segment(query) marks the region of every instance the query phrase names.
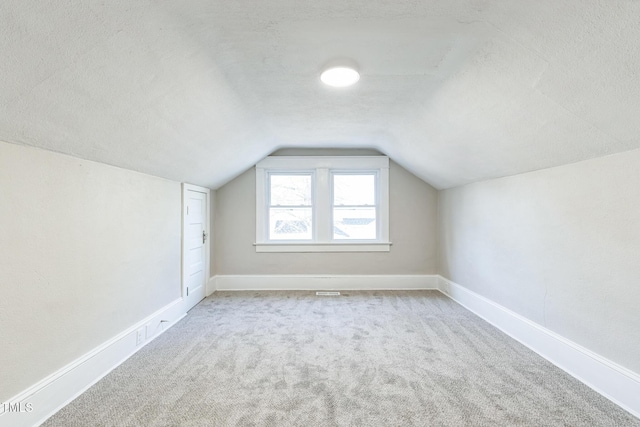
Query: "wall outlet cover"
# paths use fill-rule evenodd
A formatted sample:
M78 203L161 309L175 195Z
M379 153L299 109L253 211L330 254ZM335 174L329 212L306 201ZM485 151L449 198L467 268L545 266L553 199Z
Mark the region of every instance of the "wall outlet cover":
M145 340L145 329L144 327L139 329L136 332L136 346L141 345Z

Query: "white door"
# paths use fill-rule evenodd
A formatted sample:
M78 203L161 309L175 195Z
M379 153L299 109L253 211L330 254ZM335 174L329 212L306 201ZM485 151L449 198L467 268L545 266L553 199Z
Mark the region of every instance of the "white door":
M208 199L206 189L200 191L192 186L185 185L183 192L184 196L183 213L184 217L183 238L183 297L185 301L185 310L189 310L204 298L206 293L208 246Z

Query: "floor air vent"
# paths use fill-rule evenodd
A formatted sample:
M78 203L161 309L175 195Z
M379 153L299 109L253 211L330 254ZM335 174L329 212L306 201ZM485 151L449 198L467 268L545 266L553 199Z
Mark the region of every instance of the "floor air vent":
M340 296L340 292L316 292L316 295L319 296Z

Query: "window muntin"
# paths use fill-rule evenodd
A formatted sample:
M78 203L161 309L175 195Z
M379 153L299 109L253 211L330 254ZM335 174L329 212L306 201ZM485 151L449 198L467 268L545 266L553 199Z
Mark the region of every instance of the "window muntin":
M374 240L378 239L377 188L378 172L341 172L331 171L332 189L332 204L331 208L332 220L332 239L337 240Z
M314 236L313 193L313 175L310 171L306 173L268 173L269 200L268 207L268 239L284 241L291 240L313 240Z

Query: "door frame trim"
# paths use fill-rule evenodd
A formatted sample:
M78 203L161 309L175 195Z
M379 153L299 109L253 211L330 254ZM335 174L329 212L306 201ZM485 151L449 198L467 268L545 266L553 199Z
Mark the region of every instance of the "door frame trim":
M187 199L186 197L187 191L193 191L207 194L206 195L207 201L206 211L205 228L208 238L208 243L205 247L205 283L203 284L205 291L205 298L206 296L206 286L210 277L210 264L211 232L210 228L211 214L211 190L207 188L186 183L182 183L182 189L181 200L182 203L181 214L181 295L186 304L186 287L185 248L186 244L185 240L186 236L185 232Z

